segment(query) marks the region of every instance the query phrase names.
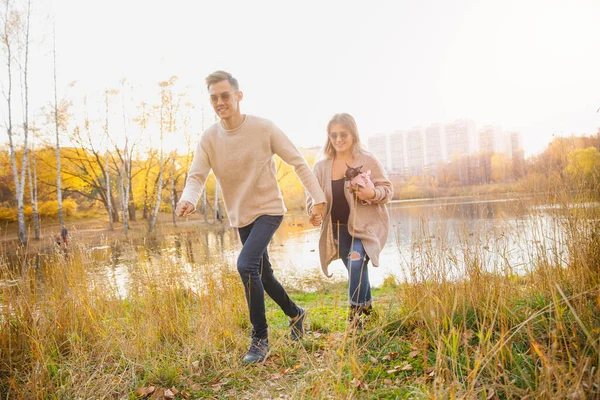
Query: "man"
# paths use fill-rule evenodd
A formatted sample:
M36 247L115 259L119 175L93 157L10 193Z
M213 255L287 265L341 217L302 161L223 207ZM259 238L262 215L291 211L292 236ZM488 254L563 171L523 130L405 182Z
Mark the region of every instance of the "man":
M197 147L183 193L176 209L177 215L185 216L193 212L202 192L207 176L212 169L221 187L223 198L231 225L238 228L240 238L243 245L237 263L237 268L244 285L252 327L252 344L242 361L249 363L265 361L269 351L268 330L265 312L264 291L276 302L290 319L291 337L297 341L304 333L303 323L306 311L295 304L275 277L268 257L267 246L281 222L286 211L277 181L274 154L293 167L305 188L317 206L313 211L313 215L325 215L325 197L309 166L286 135L269 120L250 115L241 114L240 105L243 95L235 78L225 71L217 71L207 76L206 81L211 103L220 120L204 132Z

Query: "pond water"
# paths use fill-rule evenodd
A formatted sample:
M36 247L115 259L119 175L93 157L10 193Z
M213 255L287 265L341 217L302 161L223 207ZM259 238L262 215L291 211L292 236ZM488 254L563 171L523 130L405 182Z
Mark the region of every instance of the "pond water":
M537 204L528 199L503 198L499 199L438 199L414 201L400 201L389 204L391 219L391 233L380 257L380 265L377 269L369 265L370 280L373 286L379 286L390 276L400 281L412 281L426 279L446 280L459 278L475 267L483 271L524 273L541 257L566 260L564 222L557 207ZM201 286L204 279L210 275L228 269L235 272L237 255L241 247L236 229L217 223L213 224L199 224L199 229L183 234L172 234L125 244L109 244L78 250L86 253L85 262L87 273L104 277L121 296L126 296L131 285L135 285L134 266L142 265L150 270L159 269L166 263L181 267L181 273L188 275L193 287ZM311 290L333 280L342 281L346 279L346 270L341 260L334 261L329 268L334 278L327 278L321 272L318 253L318 229L311 226L305 215L287 215L268 248L276 276L285 284L298 289Z

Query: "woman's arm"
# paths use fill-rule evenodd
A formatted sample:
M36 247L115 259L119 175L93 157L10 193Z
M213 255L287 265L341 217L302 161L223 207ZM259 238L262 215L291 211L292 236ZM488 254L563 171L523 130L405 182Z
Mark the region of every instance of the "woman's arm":
M380 204L385 204L391 200L394 192L392 183L388 178L381 163L377 159L375 156L371 155L365 155L369 161L369 166L371 170L371 179L374 185L375 197L369 200L371 203Z

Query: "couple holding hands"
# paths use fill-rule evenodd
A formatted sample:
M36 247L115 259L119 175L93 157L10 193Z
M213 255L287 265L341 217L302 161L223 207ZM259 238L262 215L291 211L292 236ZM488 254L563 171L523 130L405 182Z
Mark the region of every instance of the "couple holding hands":
M360 329L371 311L371 294L367 264L378 266L380 253L387 239L389 228L389 215L384 205L392 198L393 188L381 165L373 155L363 149L353 117L347 114L335 114L327 125L327 138L322 159L316 163L312 171L290 139L269 120L241 113L240 106L243 95L235 78L225 71L216 71L205 79L213 108L220 119L203 133L196 149L184 190L176 210L177 215L185 216L193 212L202 192L208 174L212 170L219 182L231 225L237 228L243 246L237 261L237 268L244 285L252 329L252 344L242 360L247 363L263 362L269 354L268 329L265 312L265 292L273 299L290 319L291 338L298 341L303 335L306 310L294 303L274 275L267 251L268 244L281 223L286 210L277 181L277 172L273 157L276 153L283 161L292 166L307 192L307 209L311 216L309 221L315 226L320 226L319 252L322 270L328 277L328 264L339 258L344 260L349 276L349 321L351 329ZM360 173L360 166L366 172L357 177L347 176L347 172Z

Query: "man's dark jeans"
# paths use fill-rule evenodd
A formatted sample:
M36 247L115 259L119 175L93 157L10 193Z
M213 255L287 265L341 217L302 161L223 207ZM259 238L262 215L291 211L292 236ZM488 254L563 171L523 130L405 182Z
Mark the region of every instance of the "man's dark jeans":
M237 261L237 268L243 282L250 313L250 320L253 327L252 336L261 339L268 338L268 327L266 319L264 293L265 291L281 308L288 317L293 318L299 314L299 309L289 297L284 289L274 275L267 251L268 244L283 220L283 216L274 216L264 215L259 217L251 224L237 229L243 246Z

